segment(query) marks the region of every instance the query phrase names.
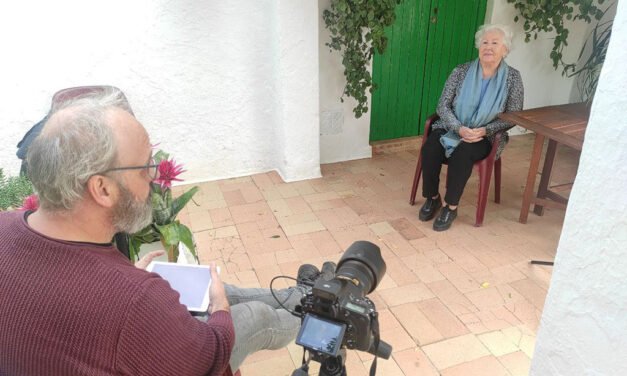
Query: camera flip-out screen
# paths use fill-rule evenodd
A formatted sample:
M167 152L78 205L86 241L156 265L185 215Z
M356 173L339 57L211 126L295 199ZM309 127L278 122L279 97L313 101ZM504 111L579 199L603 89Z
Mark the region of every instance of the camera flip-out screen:
M346 329L346 325L327 320L311 314L306 314L300 330L296 339L297 344L310 349L333 356L337 356L338 351L342 343L344 334Z

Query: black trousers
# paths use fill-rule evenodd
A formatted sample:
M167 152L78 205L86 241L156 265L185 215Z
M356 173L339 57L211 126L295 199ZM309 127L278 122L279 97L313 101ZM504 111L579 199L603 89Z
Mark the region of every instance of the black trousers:
M447 160L444 149L440 142L440 137L447 132L443 129L432 129L421 151L422 155L422 163L423 197L435 197L439 192L440 175L442 164L446 161L448 164L446 192L444 199L447 204L455 206L458 205L466 184L471 174L474 163L487 157L491 150L491 144L485 137L481 142L471 143L461 142Z

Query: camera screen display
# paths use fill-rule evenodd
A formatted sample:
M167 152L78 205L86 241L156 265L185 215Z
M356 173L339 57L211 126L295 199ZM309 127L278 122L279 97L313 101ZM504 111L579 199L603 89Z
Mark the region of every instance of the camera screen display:
M321 352L335 357L342 343L346 325L326 320L311 314L306 314L300 330L296 340L297 344L315 351Z

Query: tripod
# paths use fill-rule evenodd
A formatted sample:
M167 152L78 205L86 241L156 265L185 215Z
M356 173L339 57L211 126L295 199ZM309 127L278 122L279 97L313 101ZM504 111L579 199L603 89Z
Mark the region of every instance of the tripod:
M318 376L346 376L345 359L346 361L346 349L342 348L336 357L325 355L314 354L313 359L321 364ZM308 364L312 357L299 368L292 373L292 376L308 376Z

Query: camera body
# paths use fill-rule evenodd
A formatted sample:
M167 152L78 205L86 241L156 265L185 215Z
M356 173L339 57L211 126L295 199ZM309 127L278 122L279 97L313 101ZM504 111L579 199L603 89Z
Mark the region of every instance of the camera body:
M350 280L340 277L327 281L320 279L316 282L311 291L302 300L302 313L311 313L337 323L344 323L346 327L342 341L342 347L364 351L368 351L372 344L372 321L376 311L374 303L363 295L363 291Z
M384 342L378 340L378 315L374 303L366 296L374 290L384 276L386 269L379 247L367 241L357 241L350 246L339 260L334 278L327 280L320 278L315 282L311 290L301 300L300 310L305 318L296 342L314 352L335 356L339 347L369 352L380 357L389 358L391 347Z

